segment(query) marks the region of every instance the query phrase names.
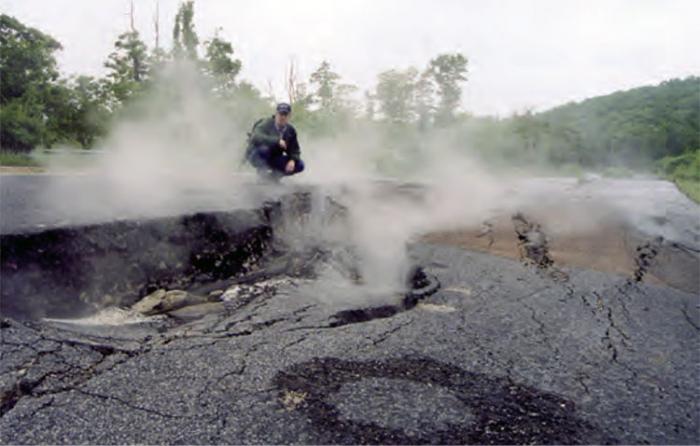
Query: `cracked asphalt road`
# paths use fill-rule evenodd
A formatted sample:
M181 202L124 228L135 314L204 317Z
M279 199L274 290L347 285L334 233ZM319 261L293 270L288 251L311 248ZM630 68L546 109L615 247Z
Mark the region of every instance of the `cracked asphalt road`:
M696 443L700 439L698 393L700 311L697 296L668 288L632 283L617 276L585 270L570 270L566 283L520 262L443 246L417 243L410 251L443 286L415 308L392 317L328 328L334 309L320 304L293 281L231 313L225 311L160 332L116 327L104 338L66 326L3 321L1 386L11 397L3 400L0 434L1 443L413 443L553 443Z
M537 243L540 229L523 220L524 261L463 249L443 243L416 242L409 247L410 258L440 284L436 292L399 309L352 313L309 291L333 293L333 288L309 287L305 277L284 277L284 268L271 278L262 274L255 293L241 295L238 300L183 309L176 317L125 325L91 326L55 321L20 321L3 318L0 323L0 444L96 444L135 443L202 444L225 443L284 444L557 443L647 443L700 444L700 300L696 292L646 282L645 268L667 265L654 260L654 246L642 247L636 274L624 276L561 264ZM692 215L682 209L679 240L693 247L697 239ZM673 222L663 225L664 232L675 228ZM670 256L669 243L659 257Z

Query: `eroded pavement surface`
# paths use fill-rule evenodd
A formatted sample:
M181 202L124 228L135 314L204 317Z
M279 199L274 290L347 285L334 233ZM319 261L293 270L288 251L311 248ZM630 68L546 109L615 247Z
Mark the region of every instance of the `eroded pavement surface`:
M1 443L344 443L674 443L697 444L700 440L700 381L700 308L697 294L668 286L651 284L634 277L537 261L539 251L522 248L523 259L510 259L443 244L414 242L408 250L413 263L421 266L427 281L413 286L426 290L391 306L352 309L332 304L318 295L338 292L330 282L318 287L318 278L308 274L303 260L294 268L262 264L254 281L247 270L231 281L189 284L191 292L221 294L221 300L183 307L168 314L131 319L128 324L91 324L62 320L2 319L0 384L2 395L0 438ZM328 258L296 256L328 263Z

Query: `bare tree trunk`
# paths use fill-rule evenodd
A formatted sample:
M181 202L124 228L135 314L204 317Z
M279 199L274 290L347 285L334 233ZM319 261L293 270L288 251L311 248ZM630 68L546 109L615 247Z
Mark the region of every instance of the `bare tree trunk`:
M132 56L132 67L134 80L137 82L140 82L140 61L134 56ZM132 33L136 33L134 22L134 4L133 0L130 0L130 10L129 14L130 20L130 29Z
M154 16L153 20L155 36L155 50L159 49L159 3L160 2L156 1L156 7Z
M275 95L272 80L268 78L266 83L267 91L268 96L272 99L275 100Z
M130 20L130 28L131 32L135 32L134 17L134 4L133 0L131 0L130 3L130 10L129 14Z
M299 81L296 61L292 58L288 67L286 74L286 88L290 104L293 105L301 99L303 94L303 87L301 82Z

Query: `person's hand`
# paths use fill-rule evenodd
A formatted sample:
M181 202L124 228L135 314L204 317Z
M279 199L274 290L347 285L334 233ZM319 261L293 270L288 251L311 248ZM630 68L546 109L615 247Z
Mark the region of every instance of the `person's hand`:
M290 159L287 163L285 167L285 170L287 174L290 174L294 172L295 166L295 161L292 159Z
M284 139L280 139L279 144L279 145L282 149L286 149L287 147L286 143Z

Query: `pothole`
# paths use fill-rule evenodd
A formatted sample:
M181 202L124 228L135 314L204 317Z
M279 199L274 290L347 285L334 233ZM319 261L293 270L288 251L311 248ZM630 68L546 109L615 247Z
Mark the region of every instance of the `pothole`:
M441 285L436 277L426 272L420 267L415 267L408 276L407 284L408 290L404 295L400 303L395 305L384 305L372 307L344 310L336 313L332 316L329 327L337 327L350 324L366 322L377 319L389 318L401 312L412 309L423 299L430 295L435 293Z
M339 419L356 423L371 422L388 429L401 429L410 435L428 434L432 431L443 431L449 429L451 425L460 425L471 424L474 420L474 416L468 407L451 392L443 387L397 379L379 378L366 378L356 382L344 384L339 391L331 396L328 401L336 406L339 412Z

